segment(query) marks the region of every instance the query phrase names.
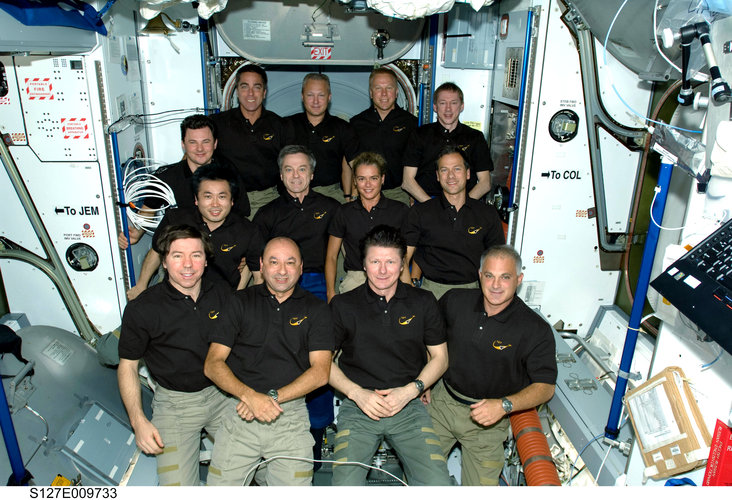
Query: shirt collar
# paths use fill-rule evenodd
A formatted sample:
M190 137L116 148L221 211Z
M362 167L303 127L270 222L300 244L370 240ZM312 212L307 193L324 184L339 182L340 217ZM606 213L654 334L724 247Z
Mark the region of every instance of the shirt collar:
M190 298L190 295L183 293L176 288L171 284L166 270L164 281L162 282L163 288L165 292L171 299L176 300L185 300L186 298ZM207 292L213 287L213 283L203 277L201 280L201 286L197 302Z
M386 117L382 120L381 116L376 108L373 104L373 101L371 107L372 112L376 115L377 120L385 121L389 118L391 114L396 112L399 110L401 110L400 106L396 102L394 108L387 113Z
M384 206L388 203L382 191L380 195L379 201L377 203L373 208L383 210L387 207ZM358 209L363 211L369 213L365 208L359 199L349 202L354 204L353 206Z
M361 285L365 288L365 292L366 301L370 303L374 303L379 301L383 296L378 294L372 290L367 281L364 285ZM397 284L397 288L395 294L393 298L402 299L406 298L407 294L407 285L399 280Z
M516 294L514 294L513 298L506 308L497 314L489 317L489 319L494 320L500 323L504 324L508 322L512 315L514 310L516 309L520 300ZM483 297L481 292L479 299L479 303L477 307L480 312L487 314L483 305Z
M437 122L435 122L439 128L442 134L447 135L451 135L457 133L460 128L461 128L462 124L462 123L458 121L456 126L455 127L452 131L448 131L438 120Z
M298 206L307 204L305 202L311 201L316 195L311 186L308 192L303 199L302 205L298 198L294 197L289 194L286 189L282 195L285 200L289 203L297 204Z
M255 293L265 297L269 298L274 296L267 287L266 283L261 283L263 284L255 285ZM305 296L305 291L300 285L296 284L292 294L285 302L289 301L291 299L297 299L301 298Z

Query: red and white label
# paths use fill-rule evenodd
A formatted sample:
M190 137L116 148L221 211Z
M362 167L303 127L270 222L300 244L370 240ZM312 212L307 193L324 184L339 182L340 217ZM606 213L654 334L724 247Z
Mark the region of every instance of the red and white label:
M0 97L0 105L9 105L10 103L10 97L8 96L3 96L5 97Z
M62 126L63 138L66 139L89 139L88 126L86 122L86 118L61 118L60 122Z
M25 78L26 92L27 95L30 100L53 100L54 97L52 85L50 78Z
M310 52L310 56L311 60L330 60L332 56L332 47L311 47Z

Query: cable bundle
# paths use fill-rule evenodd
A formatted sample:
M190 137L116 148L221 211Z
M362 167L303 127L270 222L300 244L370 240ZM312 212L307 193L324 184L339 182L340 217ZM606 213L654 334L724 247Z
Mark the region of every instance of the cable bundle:
M123 179L124 197L127 204L127 216L130 223L150 234L154 233L164 215L167 208L176 206L175 196L170 186L153 175L161 164L151 159L145 158L130 158L123 168ZM151 199L157 199L163 201L158 209L143 208L145 201Z

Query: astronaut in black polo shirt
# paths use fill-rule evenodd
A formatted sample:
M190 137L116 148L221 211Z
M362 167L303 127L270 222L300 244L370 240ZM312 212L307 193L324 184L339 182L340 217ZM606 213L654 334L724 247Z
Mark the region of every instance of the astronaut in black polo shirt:
M352 186L352 172L350 164L357 151L357 139L351 125L343 119L331 115L327 109L331 100L330 80L326 74L310 73L304 77L302 85L302 100L305 111L285 118L287 124L290 143L305 146L313 153L318 167L310 184L311 188L342 203L353 199Z
M160 255L156 248L160 232L167 226L177 224L189 224L207 234L211 239L213 247L213 254L206 273L210 279L224 282L233 290L244 288L252 275L255 283L260 283L259 268L259 258L265 242L258 228L251 221L231 211L238 193L236 173L231 169L213 162L198 169L192 177L192 184L196 194L196 208L177 208L168 210L154 233L152 246L143 262L139 278L135 286L128 291L128 298L132 299L141 293L147 286L160 263Z
M208 485L248 485L254 476L254 469L262 459L284 456L312 459L313 438L309 432L308 416L304 398L306 394L327 383L333 346L333 337L331 316L327 305L297 285L303 265L297 245L290 238L275 238L265 246L261 266L265 283L236 293L236 331L213 336L205 365L205 374L237 400L217 433L208 478ZM312 464L304 460L277 459L266 463L266 485L309 485L312 480Z
M211 246L206 236L192 226L169 226L160 234L159 247L167 274L166 280L148 289L125 307L118 349L120 358L118 373L119 388L139 447L144 453L157 455L159 484L191 486L200 484L199 463L201 432L203 428L213 437L232 401L204 375L204 363L209 344L208 336L227 328L228 307L232 300L230 290L205 278L204 271ZM140 358L144 360L151 375L157 385L154 396L152 421L147 420L142 408L138 370Z
M265 109L263 104L267 93L267 74L263 68L255 64L246 64L237 70L236 77L237 84L236 89L239 106L211 116L219 132L217 151L236 168L248 193L252 217L259 208L276 197L278 180L277 156L281 148L287 144L285 125L281 117L275 113Z
M191 183L192 174L201 166L209 164L215 157L215 152L217 145L217 130L210 117L198 114L186 117L181 123L181 143L184 153L184 157L180 162L159 168L153 175L171 188L178 208L190 208L195 206L195 197ZM249 215L250 209L247 193L240 182L239 194L235 200L235 211L245 217ZM159 198L149 196L142 202L141 212L151 212L160 209L163 203ZM129 231L131 243L136 244L144 234L143 230L130 225ZM122 231L118 236L118 241L120 248L125 249L130 244Z
M335 296L331 302L337 359L331 367L330 384L346 397L339 409L334 451L333 485L363 486L369 469L359 465L341 464L337 462L355 462L369 464L383 438L396 450L410 485L450 485L445 459L442 454L428 414L420 397L425 389L437 381L447 367L447 350L444 326L433 295L401 283L398 279L404 263L406 245L398 229L384 225L376 227L365 236L362 246L367 282L352 291Z
M385 181L386 167L384 158L377 153L365 152L360 154L353 160L355 184L358 192L358 200L339 206L330 224L325 273L328 301L336 294L336 283L338 254L343 246L345 255L344 264L346 274L339 285L339 293L345 293L364 283L366 279L363 269L363 257L360 253L360 240L377 225L387 224L400 228L407 214L408 206L403 203L385 197L381 189Z
M373 70L369 77L369 93L372 103L371 107L352 117L350 121L357 135L359 144L359 152L376 152L386 159L386 174L383 193L386 197L409 204L409 195L402 189L403 167L403 157L407 142L412 133L417 127L418 121L416 117L396 104L399 87L395 73L388 68L380 67Z
M507 439L510 413L532 408L549 400L553 396L557 373L554 336L549 325L515 294L523 278L521 258L513 248L507 245L491 247L482 255L479 271L481 290L451 290L440 299L439 304L447 325L449 368L432 392L428 409L446 457L457 440L462 445L462 485L497 485L504 463L503 442Z
M483 133L459 122L459 117L464 108L463 92L456 84L448 82L442 84L434 91L433 108L437 115L437 122L422 125L411 135L404 154L403 187L417 202L423 202L440 195L440 185L436 182L433 172L439 151L446 146L453 146L461 150L473 169L473 178L469 180L468 187L469 198L480 199L491 190L490 172L493 168L488 146Z
M491 246L505 243L503 228L496 210L493 206L467 196L466 186L471 174L471 168L458 148L448 145L439 154L437 161L437 178L442 189L440 196L412 206L402 227L402 232L407 242L407 264L413 258L423 273L421 287L433 292L438 299L449 289L458 287L467 288L477 288L478 284L475 273L481 253ZM405 268L402 277L403 282L418 285L419 281L410 279L409 269Z
M340 204L337 200L313 191L310 186L316 166L316 161L313 155L306 147L298 145L288 145L282 149L278 157L281 178L286 190L282 195L259 210L252 221L260 227L265 240L284 235L294 240L299 246L303 254L304 268L300 285L323 300L327 300L324 273L324 267L328 237L328 227L336 209Z

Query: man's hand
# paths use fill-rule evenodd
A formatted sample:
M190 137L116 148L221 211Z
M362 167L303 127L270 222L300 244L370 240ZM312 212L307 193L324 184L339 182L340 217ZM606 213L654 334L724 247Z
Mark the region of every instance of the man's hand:
M408 403L419 395L416 385L412 382L401 387L374 391L378 394L384 397L385 401L388 403L392 410L390 416L397 415Z
M121 249L124 250L129 246L129 242L127 238L124 233L125 232L120 232L118 236L118 244Z
M270 397L264 394L254 392L253 394L249 395L245 398L241 397L241 401L246 408L244 412L248 411L259 421L268 423L274 421L283 411L279 404ZM240 412L240 405L237 405L237 411L241 417L243 412Z
M470 405L471 409L470 415L473 420L480 425L485 426L489 426L497 422L506 415L506 413L502 405L502 401L498 399L484 399L476 403Z
M427 405L431 403L431 389L426 389L420 397L420 398L423 403L423 404Z
M248 421L252 421L255 417L254 414L248 406L241 400L236 406L236 410L241 419Z
M359 388L347 397L353 400L362 411L370 418L377 421L381 418L388 417L393 415L391 407L384 397L379 392L361 388Z
M137 446L145 453L155 455L162 453L164 446L164 444L158 430L149 420L146 418L133 425Z
M128 240L123 231L118 234L118 244L121 249L124 250L128 247L130 243L134 245L141 239L145 231L137 228L131 224L128 228L128 232L131 238Z
M130 301L134 299L142 293L146 288L147 287L143 287L139 284L138 284L133 287L129 289L126 293L129 302Z

